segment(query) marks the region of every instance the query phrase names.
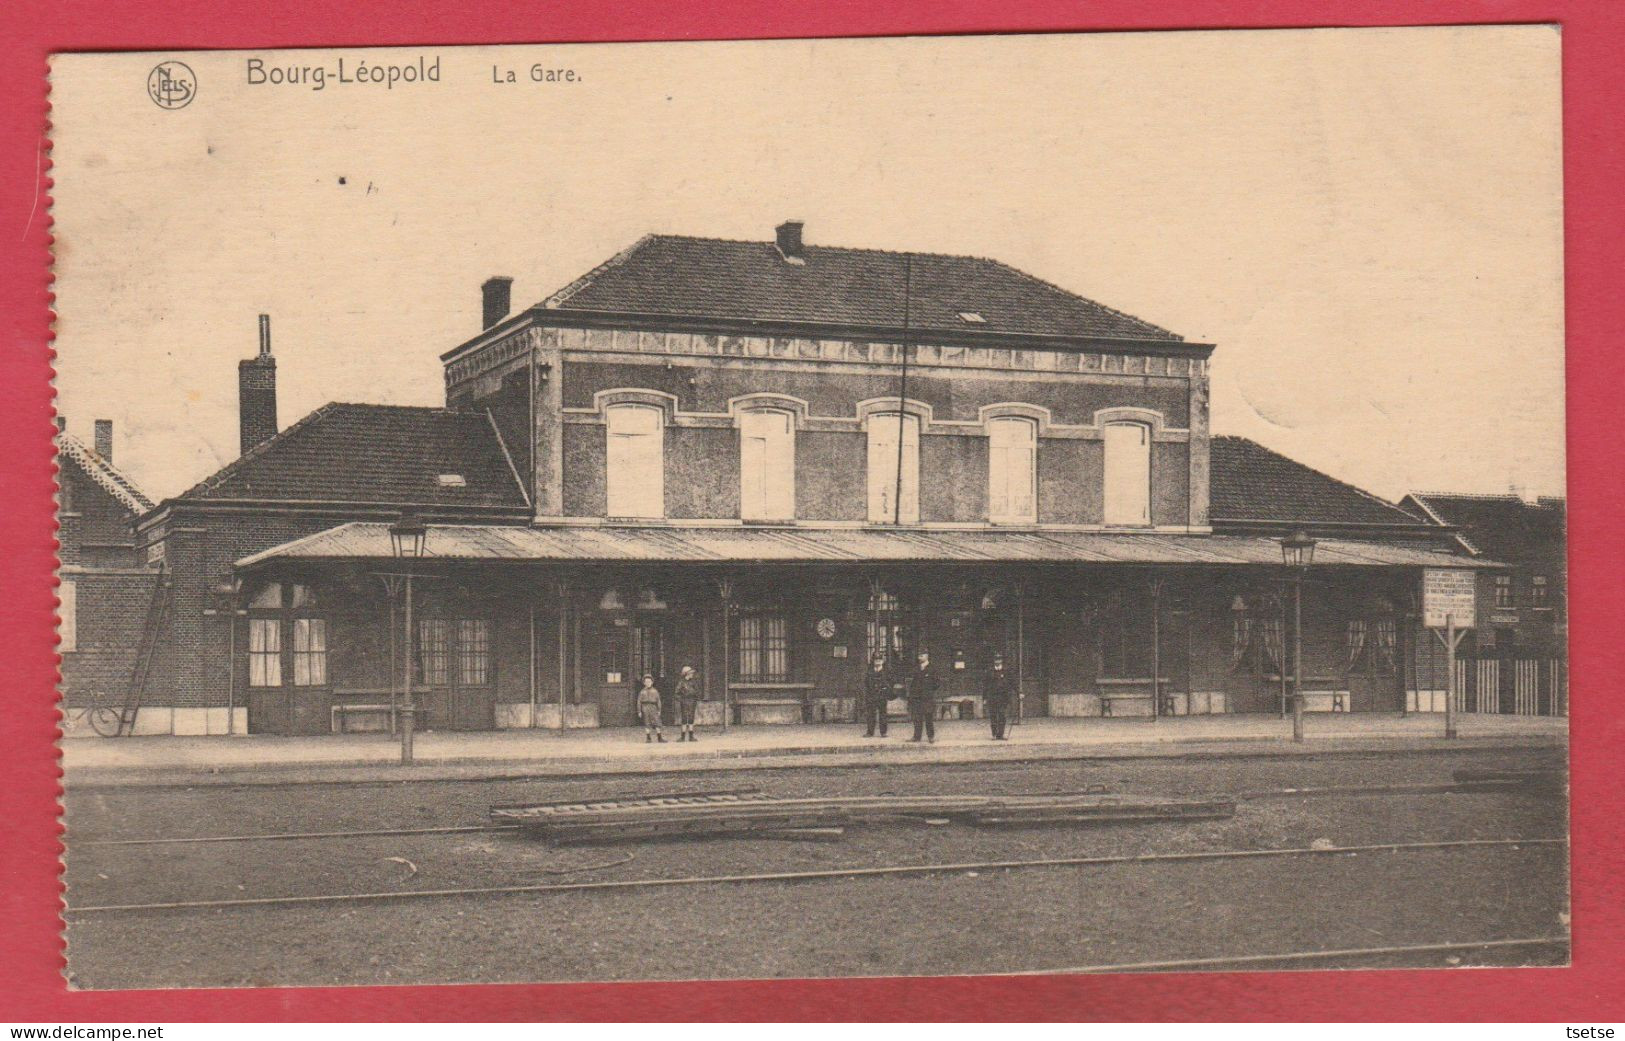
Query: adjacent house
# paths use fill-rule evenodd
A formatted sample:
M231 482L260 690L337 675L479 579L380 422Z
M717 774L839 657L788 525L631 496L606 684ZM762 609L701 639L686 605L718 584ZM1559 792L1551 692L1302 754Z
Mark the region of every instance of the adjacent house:
M59 545L58 628L62 691L67 729L73 731L83 710L104 705L115 707L121 703L134 671L143 626L161 588L159 571L146 566L135 540L135 520L154 505L126 475L113 465L113 424L108 420L95 420L93 446L66 432L66 418L58 417L58 541Z
M1463 553L1504 563L1507 567L1480 572L1477 584L1476 627L1467 639L1459 686L1463 704L1481 712L1557 713L1566 712L1567 571L1565 498L1527 495L1514 491L1504 494L1479 494L1420 492L1407 495L1399 505L1408 512L1450 530Z

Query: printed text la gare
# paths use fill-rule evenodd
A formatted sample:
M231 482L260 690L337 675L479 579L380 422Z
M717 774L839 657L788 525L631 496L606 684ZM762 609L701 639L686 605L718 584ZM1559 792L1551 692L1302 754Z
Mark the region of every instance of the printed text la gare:
M548 67L538 62L529 66L527 74L529 82L540 83L571 83L580 82L581 78L575 69ZM493 64L491 68L492 82L496 84L516 83L521 82L520 70Z

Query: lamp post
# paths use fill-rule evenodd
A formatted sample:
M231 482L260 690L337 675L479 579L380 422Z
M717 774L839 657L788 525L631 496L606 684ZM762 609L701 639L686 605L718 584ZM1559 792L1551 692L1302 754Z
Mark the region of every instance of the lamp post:
M1293 741L1301 743L1304 739L1303 722L1302 625L1302 587L1304 577L1312 563L1316 541L1300 529L1281 542L1284 563L1294 578L1294 612L1292 689Z
M405 663L404 672L401 738L401 765L413 764L413 744L416 706L414 702L413 681L414 654L413 649L413 573L415 561L424 555L428 530L414 511L408 510L402 513L398 522L390 526L389 533L394 557L403 564L405 595L404 619L405 631Z

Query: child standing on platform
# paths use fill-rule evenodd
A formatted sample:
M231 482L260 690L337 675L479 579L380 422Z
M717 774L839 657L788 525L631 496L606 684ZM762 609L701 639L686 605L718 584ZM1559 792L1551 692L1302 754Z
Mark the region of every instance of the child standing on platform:
M644 726L646 743L654 741L665 743L661 727L661 711L662 707L661 692L655 687L653 675L647 674L642 677L642 684L637 696L637 709Z

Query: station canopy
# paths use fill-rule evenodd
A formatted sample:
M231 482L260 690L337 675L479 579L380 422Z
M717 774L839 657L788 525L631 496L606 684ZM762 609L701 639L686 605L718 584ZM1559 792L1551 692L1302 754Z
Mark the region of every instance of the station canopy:
M430 525L425 558L449 562L511 561L516 562L693 564L1040 563L1225 566L1283 564L1279 539L1265 535L856 528L777 528L634 525L561 526ZM240 559L236 567L250 569L277 562L368 561L393 557L388 523L350 522ZM1501 565L1407 542L1324 538L1316 543L1315 566L1481 568Z

